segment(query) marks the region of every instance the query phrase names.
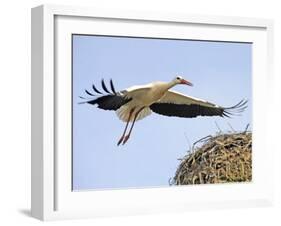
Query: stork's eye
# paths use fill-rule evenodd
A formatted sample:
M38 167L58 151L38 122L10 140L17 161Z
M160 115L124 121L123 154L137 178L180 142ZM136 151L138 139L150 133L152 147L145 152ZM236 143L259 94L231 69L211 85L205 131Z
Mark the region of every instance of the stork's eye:
M182 78L178 77L175 79L179 80Z

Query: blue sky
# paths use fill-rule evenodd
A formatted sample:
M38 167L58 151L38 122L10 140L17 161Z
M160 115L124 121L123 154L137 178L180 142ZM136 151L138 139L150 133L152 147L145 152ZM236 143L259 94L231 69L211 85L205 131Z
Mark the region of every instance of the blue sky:
M178 40L151 39L95 36L73 35L73 190L79 190L169 186L169 179L173 177L179 163L179 158L183 157L194 142L208 135L213 135L218 131L216 122L223 131L230 131L229 123L236 131L244 130L247 124L251 122L252 101L251 70L252 46L248 43L236 43ZM82 105L77 104L82 100L78 96L86 96L84 89L90 90L93 83L99 87L102 77L108 83L112 77L116 90L121 90L133 85L149 83L153 81L171 81L176 75L180 75L193 83L194 87L182 86L177 86L173 89L198 98L204 99L222 106L229 107L244 99L249 99L249 106L243 114L232 119L216 117L200 117L188 119L161 116L154 113L148 117L136 123L130 139L123 147L116 145L123 131L125 124L118 119L114 111L105 111L88 104Z

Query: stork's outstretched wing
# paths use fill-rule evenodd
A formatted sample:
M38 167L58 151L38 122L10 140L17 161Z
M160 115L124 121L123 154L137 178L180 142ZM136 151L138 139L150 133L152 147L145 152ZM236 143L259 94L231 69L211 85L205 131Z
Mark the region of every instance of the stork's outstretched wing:
M165 96L155 103L150 106L150 109L154 112L162 115L169 116L181 117L190 118L200 116L214 116L229 117L233 115L237 114L245 110L247 102L248 101L242 100L237 104L231 107L225 108L209 102L188 96L185 95L178 92L172 91L168 91Z
M79 97L85 101L80 102L80 104L85 103L87 103L93 105L97 104L97 107L101 109L108 110L113 110L115 111L125 104L132 100L128 97L126 95L127 91L124 91L116 92L113 83L111 79L110 82L110 90L105 86L104 80L101 80L101 85L106 94L104 94L99 90L98 90L93 83L92 88L95 93L85 90L86 94L88 94L89 98Z

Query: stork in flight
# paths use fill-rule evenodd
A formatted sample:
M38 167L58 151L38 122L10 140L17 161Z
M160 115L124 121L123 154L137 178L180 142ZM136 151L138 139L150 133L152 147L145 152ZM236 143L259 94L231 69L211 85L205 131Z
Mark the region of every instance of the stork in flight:
M85 100L79 103L85 103L93 105L97 105L98 108L105 110L112 110L116 112L120 120L124 121L126 124L123 134L116 145L124 144L127 142L132 132L135 122L149 115L153 112L161 115L187 118L191 118L199 116L214 116L229 117L245 110L247 101L243 100L231 107L222 107L204 100L198 99L169 89L175 86L181 84L192 86L194 85L180 76L178 76L169 82L154 82L146 85L134 86L121 91L116 92L112 80L110 80L110 91L106 86L103 79L101 82L102 87L106 94L104 94L97 89L93 84L92 87L96 94L94 94L85 89L85 91L89 96L89 100L83 97L79 97ZM133 122L127 135L126 134L127 129L130 122Z

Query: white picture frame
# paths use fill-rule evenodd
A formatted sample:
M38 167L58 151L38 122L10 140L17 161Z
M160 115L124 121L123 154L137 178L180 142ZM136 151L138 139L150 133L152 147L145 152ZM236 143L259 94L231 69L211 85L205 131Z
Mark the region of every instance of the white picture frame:
M267 125L270 121L267 117L266 109L270 109L270 102L263 101L269 94L273 79L272 67L273 57L273 24L272 20L250 18L157 13L149 12L111 11L79 7L48 5L44 5L32 9L32 187L31 214L35 217L42 220L49 220L103 216L109 216L179 211L214 208L243 207L263 206L272 204L273 198L273 178L268 177L272 168L273 149L268 148L268 140L260 138L268 137ZM68 94L71 81L70 70L70 59L71 49L69 45L70 34L74 32L118 35L181 38L227 41L253 42L253 55L253 144L255 152L253 159L253 182L246 184L234 184L187 186L160 188L136 189L105 191L71 192L71 153L68 148L71 142L68 135L60 134L61 126L70 132L68 105L57 107L63 102L59 99L71 98ZM189 26L192 32L183 34L179 27ZM105 20L107 25L100 26Z

